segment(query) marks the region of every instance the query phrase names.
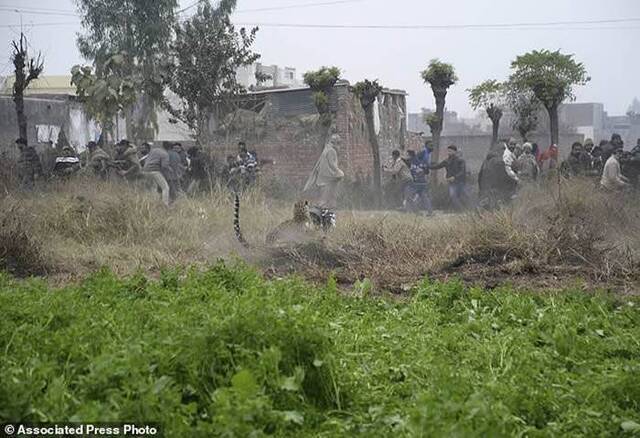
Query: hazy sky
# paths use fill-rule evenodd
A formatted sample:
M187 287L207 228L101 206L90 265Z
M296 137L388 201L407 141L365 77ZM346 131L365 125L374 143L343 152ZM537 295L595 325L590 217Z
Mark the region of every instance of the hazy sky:
M619 23L560 25L549 28L540 27L489 29L336 29L261 27L255 46L264 63L296 67L300 77L305 71L325 65L336 65L344 71L343 76L353 83L364 78L379 79L384 86L407 90L409 111L434 106L433 97L418 75L433 57L454 64L460 80L449 92L447 107L466 116L471 115L466 89L486 79L504 79L508 76L510 63L516 56L530 50L542 48L572 53L585 65L592 79L588 85L577 90L578 102L603 102L610 115L623 114L635 95L640 97L640 0L537 0L528 2L509 0L367 0L335 2L324 0L325 5L275 10L245 11L273 7L287 7L323 2L323 0L238 0L238 9L234 16L235 23L270 23L364 25L462 25L566 22L604 20L638 19ZM22 13L22 21L31 46L42 51L46 57L46 74L67 74L73 64L82 62L75 44L75 34L80 30L79 19L72 16ZM5 27L20 22L21 14L0 10L2 53L0 60L0 75L10 74L10 41L18 35L19 27ZM75 10L74 0L0 0L0 7L39 8L54 10ZM29 26L37 23L66 23L61 25ZM182 8L191 5L195 0L181 0Z

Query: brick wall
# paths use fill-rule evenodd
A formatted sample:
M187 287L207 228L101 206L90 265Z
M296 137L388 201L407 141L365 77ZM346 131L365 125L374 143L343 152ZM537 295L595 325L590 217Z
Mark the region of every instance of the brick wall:
M259 158L274 160L275 164L263 166L263 174L283 179L301 188L311 171L323 148L323 130L318 121L318 115L311 103L311 92L306 89L280 93L295 93L296 103L296 111L288 111L286 116L275 110L267 94L267 103L260 113L243 112L243 117L254 117L243 124L256 128L220 129L212 134L209 146L222 161L227 154L237 154L237 143L241 140L245 141L249 150L255 150ZM349 179L368 179L372 173L373 161L364 114L358 99L350 90L348 84L341 84L334 87L332 98L332 107L335 112L335 124L333 129L342 139L341 145L337 148L339 164ZM406 99L402 93L385 93L381 96L379 105L380 123L379 141L381 150L381 159L385 160L394 148L401 148L408 143L405 118ZM277 102L287 100L278 95Z

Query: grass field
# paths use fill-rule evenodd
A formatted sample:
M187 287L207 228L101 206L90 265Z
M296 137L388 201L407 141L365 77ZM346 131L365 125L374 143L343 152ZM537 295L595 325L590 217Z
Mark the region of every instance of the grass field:
M217 259L239 257L278 277L294 273L323 283L330 272L334 273L340 285L349 287L362 278L369 278L377 291L401 291L427 275L442 279L460 275L468 283L492 288L506 282L544 288L561 288L581 280L590 288L607 288L625 293L638 293L640 281L640 206L633 194L622 200L597 191L590 180L563 181L561 186L549 184L522 193L512 206L493 212L470 212L460 215L441 215L431 218L389 211L338 211L338 227L326 237L317 233L306 242L290 241L273 247L264 244L266 234L279 223L291 217L291 203L272 199L259 189L242 196L241 221L243 232L253 247L248 250L239 245L233 233L232 221L233 213L232 198L228 192L221 191L178 201L170 210L163 207L156 194L130 185L79 179L38 192L3 196L0 211L0 269L21 277L32 275L46 276L50 282L60 284L81 279L104 266L121 276L140 271L155 277L164 268L178 266L208 266Z
M628 436L640 434L640 299L567 290L560 293L515 292L505 287L490 291L465 287L462 282L419 282L402 300L370 296L367 281L356 284L350 296L340 292L331 276L325 285L312 285L297 277L267 281L251 267L217 264L205 270L164 270L155 281L140 274L122 278L103 269L75 285L54 289L42 280L17 280L0 273L0 421L153 421L161 423L167 436L417 436Z

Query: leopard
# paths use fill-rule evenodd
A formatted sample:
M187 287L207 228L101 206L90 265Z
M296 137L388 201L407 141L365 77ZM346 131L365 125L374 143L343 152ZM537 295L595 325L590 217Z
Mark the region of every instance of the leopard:
M293 217L281 223L271 230L267 235L265 241L266 245L273 245L286 240L296 240L301 237L303 237L316 228L312 219L310 211L310 202L306 199L301 199L293 204ZM237 239L244 247L252 247L245 238L242 232L240 224L240 198L238 194L235 194L234 211L234 231Z

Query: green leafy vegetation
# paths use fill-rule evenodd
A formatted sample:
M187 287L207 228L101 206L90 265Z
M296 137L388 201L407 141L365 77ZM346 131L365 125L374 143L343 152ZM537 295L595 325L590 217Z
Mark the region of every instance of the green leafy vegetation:
M53 290L40 280L18 281L0 274L0 360L0 421L157 421L169 436L623 436L637 433L640 416L640 301L630 298L618 299L576 291L553 294L515 293L507 288L490 291L466 287L460 282L438 283L425 281L413 289L407 301L372 297L364 292L356 296L341 295L332 276L324 287L314 287L297 278L264 280L251 268L218 264L205 271L164 271L156 281L137 275L121 279L104 269L76 285Z
M590 80L584 65L574 59L574 55L564 54L559 51L539 50L534 50L517 57L511 64L512 74L509 81L516 90L524 92L530 91L547 111L550 119L550 132L551 144L558 144L559 136L558 107L563 101L576 99L573 92L575 86L586 85Z
M421 72L421 76L424 82L429 85L432 90L435 100L436 105L435 116L427 122L430 128L433 140L433 145L435 152L435 158L438 159L441 133L443 129L444 113L446 97L449 88L455 84L458 80L454 67L450 64L441 61L437 59L432 59L429 63L428 68Z
M310 87L313 92L313 100L321 119L322 124L326 126L330 125L332 121L330 103L330 96L334 86L340 78L341 70L336 67L327 67L323 66L319 70L306 72L303 77L304 83Z

